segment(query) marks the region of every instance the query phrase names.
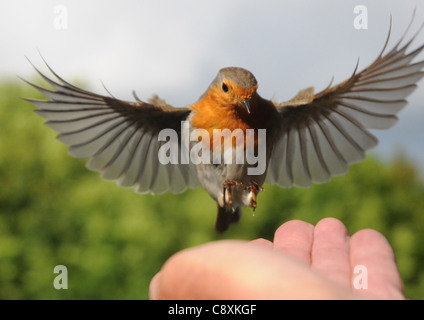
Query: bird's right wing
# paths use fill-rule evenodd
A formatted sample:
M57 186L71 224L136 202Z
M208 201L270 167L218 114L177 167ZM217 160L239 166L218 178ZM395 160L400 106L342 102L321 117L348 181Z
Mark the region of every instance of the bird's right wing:
M39 108L36 112L47 120L46 125L58 132L57 139L69 146L69 153L73 156L79 158L91 158L87 163L87 167L92 170L101 172L101 177L110 180L115 180L121 187L133 187L136 192L158 194L169 190L175 193L181 192L188 188L194 188L199 184L195 167L192 163L179 161L173 163L163 164L158 160L159 151L165 143L170 143L169 152L175 151L179 152L178 161L184 152L181 134L181 122L187 120L191 110L186 108L174 108L157 99L151 103L142 102L136 97L137 103L123 101L113 97L100 95L81 89L63 80L47 65L56 79L52 80L34 67L39 74L52 86L54 90L49 90L27 82L46 96L48 100L25 99ZM169 139L159 140L159 134L164 129L170 129L178 139Z

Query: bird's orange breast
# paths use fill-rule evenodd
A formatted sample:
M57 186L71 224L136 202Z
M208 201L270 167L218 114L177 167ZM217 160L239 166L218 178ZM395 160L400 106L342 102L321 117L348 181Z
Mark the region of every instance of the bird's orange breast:
M193 110L193 115L191 119L191 125L195 128L204 129L209 133L210 139L210 148L212 149L213 145L219 142L217 139L221 139L221 146L226 138L214 135L214 130L218 129L222 130L229 129L233 134L231 138L234 147L239 143L243 142L245 146L251 136L246 134L246 129L254 129L254 144L256 148L258 142L257 137L257 129L267 129L269 115L265 109L261 113L260 99L251 98L252 109L250 114L240 105L234 100L229 99L219 88L210 88L201 100L191 106ZM243 139L238 138L239 134L243 134Z

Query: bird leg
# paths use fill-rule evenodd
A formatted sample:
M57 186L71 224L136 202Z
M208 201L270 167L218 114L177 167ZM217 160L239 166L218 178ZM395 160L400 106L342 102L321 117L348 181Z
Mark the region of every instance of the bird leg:
M232 192L231 187L234 186L240 186L244 185L240 182L235 180L225 180L223 184L223 188L224 202L226 204L232 206L233 202L232 196ZM228 195L227 198L228 201L226 201L226 194Z
M253 207L254 212L257 206L257 195L259 192L264 190L264 188L259 186L255 181L251 180L249 185L246 187L245 188L246 191L250 191L251 195L251 197L250 206Z

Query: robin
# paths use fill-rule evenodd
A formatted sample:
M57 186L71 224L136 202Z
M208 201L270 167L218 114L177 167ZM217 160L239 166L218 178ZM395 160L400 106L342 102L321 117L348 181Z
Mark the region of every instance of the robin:
M289 102L275 102L261 97L257 92L258 82L252 73L243 68L231 67L221 69L206 91L197 102L185 108L173 108L157 97L145 102L140 100L134 92L135 102L128 102L84 90L69 83L60 77L45 63L54 77L50 78L34 68L54 89L47 89L29 83L47 97L47 101L27 99L38 108L36 112L47 120L46 125L57 131L59 140L68 145L70 154L78 158L90 158L86 167L101 172L101 178L115 180L121 186L134 188L136 192L157 194L167 191L177 193L201 185L218 203L216 230L222 232L240 219L242 206L257 207L257 196L265 182L287 188L294 186L307 187L314 183L325 183L332 177L347 172L349 164L363 160L365 151L377 145L377 140L367 129L388 129L397 121L396 115L407 103L405 98L413 92L423 75L424 61L413 63L413 59L423 50L424 45L411 52L406 53L416 35L403 46L405 34L392 50L385 52L390 36L390 30L383 50L372 64L358 73L356 67L350 78L336 86L331 84L324 90L316 94L313 87L302 90ZM176 139L159 139L164 129L174 131ZM176 160L165 163L157 157L166 145L166 152L161 154ZM198 136L198 141L186 140L183 128L185 124L189 137ZM256 172L248 170L258 168L262 160L264 169ZM249 155L257 158L257 163L249 162ZM229 159L238 161L222 161L230 151ZM188 152L190 162L184 156L184 147ZM222 134L216 135L218 129Z

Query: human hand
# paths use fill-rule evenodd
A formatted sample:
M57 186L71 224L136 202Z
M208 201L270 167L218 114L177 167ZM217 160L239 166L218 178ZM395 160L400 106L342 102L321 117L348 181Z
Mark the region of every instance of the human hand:
M362 230L349 237L346 227L338 219L327 218L318 222L316 226L297 220L290 221L279 227L275 233L273 242L263 239L254 240L250 242L236 241L218 241L184 250L172 256L164 265L161 270L152 280L150 286L150 298L155 299L362 299L404 299L401 279L397 268L393 251L386 239L376 231L368 229ZM361 275L368 288L355 288L354 279ZM355 266L365 266L366 273L354 274Z

